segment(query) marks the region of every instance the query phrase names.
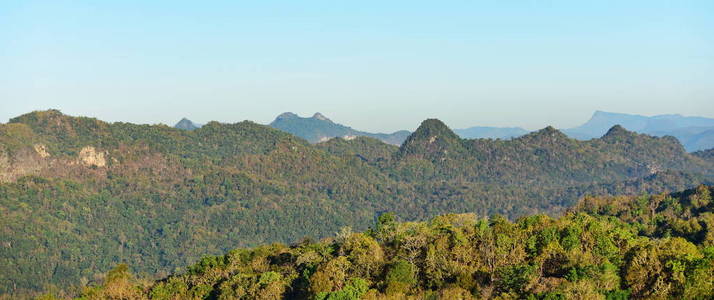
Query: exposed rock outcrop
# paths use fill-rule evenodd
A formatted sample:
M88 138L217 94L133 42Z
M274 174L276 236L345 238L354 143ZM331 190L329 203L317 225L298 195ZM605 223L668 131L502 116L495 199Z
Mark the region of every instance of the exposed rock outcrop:
M41 144L35 144L33 147L34 149L41 158L46 158L51 156L47 150L45 145Z
M106 160L105 153L97 151L95 148L96 147L89 146L82 148L79 154L80 159L82 164L86 166L91 166L102 167L106 166Z

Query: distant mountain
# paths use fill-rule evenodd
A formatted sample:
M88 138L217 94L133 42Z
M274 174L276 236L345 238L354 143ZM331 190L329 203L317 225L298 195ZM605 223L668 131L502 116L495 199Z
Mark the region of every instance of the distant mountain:
M678 138L689 152L710 149L714 148L714 127L686 127L667 131L658 131L650 133L656 136L670 135Z
M400 145L407 137L411 133L408 131L398 131L390 134L378 133L370 133L356 130L344 125L336 123L331 120L320 113L315 113L312 117L304 118L290 112L287 112L280 115L269 125L274 128L284 131L305 139L312 143L317 143L326 141L336 137L340 137L350 139L359 136L365 136L375 138L389 144Z
M660 137L669 135L677 138L684 146L686 150L690 152L712 148L714 147L714 119L701 117L690 117L674 114L670 115L646 116L596 111L588 122L578 127L562 130L569 136L578 139L585 140L600 137L610 128L615 125L620 125L628 130Z
M201 124L197 124L186 118L182 118L178 123L174 125L174 128L186 130L194 130L202 127L202 125Z
M517 127L491 127L478 126L462 129L456 129L453 131L462 138L474 139L475 138L508 139L521 136L526 134L529 132L523 128Z

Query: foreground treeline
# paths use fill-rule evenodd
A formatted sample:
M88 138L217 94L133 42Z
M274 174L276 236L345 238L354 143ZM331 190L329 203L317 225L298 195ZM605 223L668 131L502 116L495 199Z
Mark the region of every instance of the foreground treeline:
M290 246L276 244L249 249L236 249L223 256L206 257L182 273L155 282L135 280L123 264L109 272L102 283L85 287L80 299L405 299L630 299L711 299L714 295L714 222L712 194L714 188L702 186L681 193L634 197L584 198L575 209L558 219L540 215L524 217L513 223L502 217L480 218L471 214L453 214L436 217L427 222L397 222L392 214L381 215L371 229L360 234L345 228L334 237L317 242L306 241Z

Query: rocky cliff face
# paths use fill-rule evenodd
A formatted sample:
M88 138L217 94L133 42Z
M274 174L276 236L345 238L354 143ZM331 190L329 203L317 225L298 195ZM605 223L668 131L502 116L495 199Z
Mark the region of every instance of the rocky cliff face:
M7 151L0 151L0 182L12 182L23 176L33 175L36 176L58 174L66 174L81 173L83 169L102 168L107 166L108 152L99 150L92 146L83 147L77 154L73 155L55 156L51 155L46 146L42 144L36 144L28 147L17 149L11 153Z
M106 161L104 152L97 151L94 147L90 146L82 148L79 154L79 158L82 164L86 166L102 167L106 166Z
M29 175L37 175L42 170L48 167L48 160L50 156L41 144L34 147L21 149L11 154L6 151L0 151L0 182L11 182L22 176Z

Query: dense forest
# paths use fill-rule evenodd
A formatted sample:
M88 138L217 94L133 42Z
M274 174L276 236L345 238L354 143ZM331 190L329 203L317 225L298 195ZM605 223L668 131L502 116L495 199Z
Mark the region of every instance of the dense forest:
M368 231L356 234L347 226L319 242L304 240L290 245L276 244L233 250L222 256L207 256L185 270L157 281L136 279L126 265L119 265L98 282L83 287L79 299L431 299L709 299L714 298L714 187L699 186L695 189L677 193L639 196L587 197L558 219L543 215L526 216L512 222L501 216L481 217L471 214L450 214L435 217L426 222L401 222L391 213L382 214ZM42 299L52 299L54 295L48 294Z
M64 291L68 287L95 283L112 267L123 262L141 278L162 278L207 255L218 255L235 248L280 243L290 244L305 237L324 238L346 226L362 232L373 226L375 216L390 211L404 221L424 221L447 213L472 213L480 217L503 214L505 225L521 216L544 214L554 217L562 214L584 196L654 193L684 189L713 182L714 161L708 151L689 155L673 137L658 138L629 132L617 126L600 139L574 141L551 127L511 140L461 139L439 120L426 120L399 148L364 136L351 140L335 139L316 145L276 129L246 121L234 124L211 122L194 131L181 130L162 125L140 125L125 123L108 123L92 118L68 116L54 110L29 113L0 126L0 274L0 293L18 297L44 291Z

